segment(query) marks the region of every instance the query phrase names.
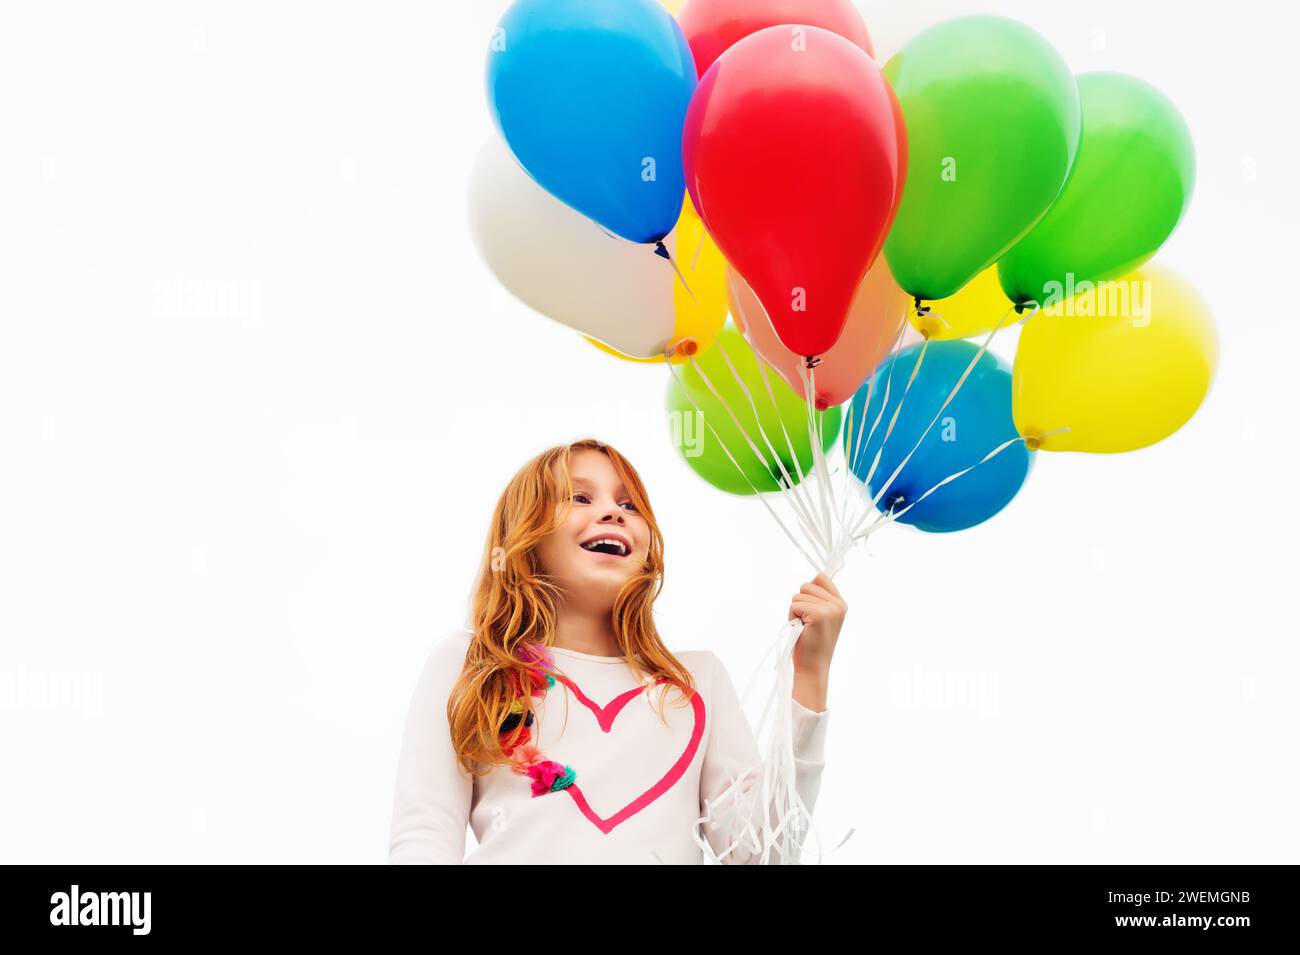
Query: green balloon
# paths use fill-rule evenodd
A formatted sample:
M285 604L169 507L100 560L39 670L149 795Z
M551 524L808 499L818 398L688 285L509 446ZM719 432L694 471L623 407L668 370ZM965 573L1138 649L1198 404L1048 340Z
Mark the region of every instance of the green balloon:
M1066 186L1047 214L998 264L999 281L1009 298L1017 304L1059 297L1079 283L1101 281L1127 273L1150 258L1174 230L1189 201L1195 177L1195 157L1191 133L1173 103L1152 86L1133 77L1116 73L1087 73L1077 78L1082 116L1082 134L1076 161Z
M892 273L903 289L921 300L947 298L996 261L1034 226L1055 200L1067 178L1080 136L1080 113L1076 83L1065 62L1043 38L1021 23L1000 17L974 16L946 21L918 35L887 63L884 72L900 102L908 137L908 169L902 201L884 249Z
M670 434L677 449L690 468L716 488L739 495L781 490L799 483L799 472L789 451L792 445L805 476L813 464L813 448L809 439L806 402L768 365L765 383L753 350L737 330L728 325L709 349L695 357L700 370L690 364L675 366L678 378L670 378L666 402ZM824 452L834 447L842 415L838 406L815 414L820 415ZM733 412L769 464L766 469L741 434L726 407ZM765 432L791 480L786 481L764 439ZM753 406L727 364L728 358L753 399ZM709 382L725 398L726 406L709 390ZM727 457L728 450L736 463Z

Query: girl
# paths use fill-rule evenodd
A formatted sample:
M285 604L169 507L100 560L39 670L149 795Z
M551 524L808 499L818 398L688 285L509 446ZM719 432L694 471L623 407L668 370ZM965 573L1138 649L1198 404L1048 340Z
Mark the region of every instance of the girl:
M613 448L595 440L583 440L540 453L515 475L497 503L475 590L470 628L450 634L435 646L422 672L409 708L400 756L390 840L390 863L701 863L706 839L709 855L726 863L757 862L757 845L734 845L732 833L754 822L736 815L761 763L756 742L722 662L709 650L671 654L657 632L651 609L663 583L663 541L641 480L629 462ZM794 595L788 614L805 622L795 650L792 700L796 789L810 812L819 790L827 716L825 703L830 661L847 609L831 580L821 574ZM466 825L472 826L478 846L465 858Z

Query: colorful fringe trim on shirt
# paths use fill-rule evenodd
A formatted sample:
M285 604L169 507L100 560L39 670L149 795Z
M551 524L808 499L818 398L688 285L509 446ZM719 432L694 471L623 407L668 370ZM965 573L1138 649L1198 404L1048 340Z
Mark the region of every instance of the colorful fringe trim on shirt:
M532 660L542 665L526 670L527 692L517 674L510 674L515 698L510 707L510 715L502 725L500 736L503 752L510 758L512 771L531 778L533 797L563 790L575 783L576 773L573 768L547 759L531 742L532 711L523 717L525 692L534 699L543 699L547 690L555 685L555 678L544 669L552 663L542 648L533 648L531 654ZM522 718L525 724L520 731L519 724Z

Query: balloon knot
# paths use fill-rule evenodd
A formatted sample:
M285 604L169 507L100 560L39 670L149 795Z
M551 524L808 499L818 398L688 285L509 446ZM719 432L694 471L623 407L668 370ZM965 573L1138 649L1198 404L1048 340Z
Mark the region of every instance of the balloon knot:
M806 368L810 370L818 366L822 361L821 357L810 356L806 356L805 359Z
M666 259L670 259L670 255L663 240L657 240L655 247L655 254Z

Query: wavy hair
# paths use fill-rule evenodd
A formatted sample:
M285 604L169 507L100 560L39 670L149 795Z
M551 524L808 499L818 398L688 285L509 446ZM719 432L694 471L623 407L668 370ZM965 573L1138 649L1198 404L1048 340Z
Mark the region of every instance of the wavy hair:
M473 634L461 673L448 699L447 713L453 747L461 766L471 775L482 775L508 760L504 751L516 743L533 712L533 699L519 688L532 686L528 672L537 668L535 648L552 646L563 590L544 573L536 552L537 545L564 522L572 505L571 455L576 451L593 450L606 455L650 531L650 544L643 568L620 588L611 610L614 634L623 657L639 678L666 679L680 690L682 703L695 691L691 673L665 648L653 620L652 607L662 588L664 567L663 540L642 481L630 462L614 448L593 438L550 448L531 459L512 477L495 507L472 598L470 628ZM518 717L512 730L501 735L513 708ZM660 694L660 718L666 695Z

